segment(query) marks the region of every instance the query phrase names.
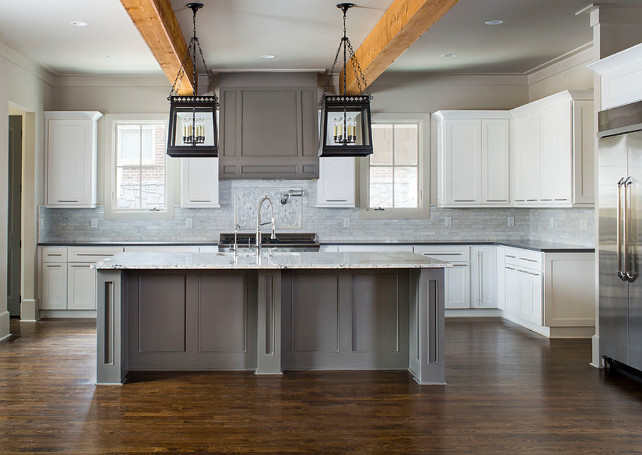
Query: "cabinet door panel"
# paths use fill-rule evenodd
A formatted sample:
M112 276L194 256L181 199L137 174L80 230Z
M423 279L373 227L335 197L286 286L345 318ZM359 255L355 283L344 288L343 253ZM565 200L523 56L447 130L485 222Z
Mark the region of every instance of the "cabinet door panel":
M496 292L497 284L497 277L496 273L497 267L497 262L496 247L492 246L486 247L472 247L471 268L472 306L478 308L497 308Z
M531 305L529 317L530 321L538 325L543 325L542 296L542 287L541 278L539 274L529 273L531 283L530 287L531 291Z
M74 263L68 265L67 288L68 302L67 309L74 310L96 310L96 273L89 263Z
M531 275L526 272L522 271L518 271L519 281L519 311L520 315L523 319L530 320L532 308L533 293Z
M445 309L466 309L471 307L470 302L470 265L465 265L456 264L451 268L445 269Z
M352 207L355 205L355 159L352 157L327 157L319 159L320 170L319 179L317 185L317 206L325 206Z
M91 124L90 120L53 119L48 121L47 200L48 205L65 204L90 204L90 177L91 165L89 161L91 157L90 152L92 147Z
M538 201L539 197L540 177L540 133L539 114L535 113L515 119L514 124L514 145L513 155L515 163L513 168L514 179L513 177L512 182L515 186L514 198L516 202Z
M519 313L520 305L520 275L517 270L511 267L506 267L504 271L505 273L505 309L508 313L516 315Z
M447 203L481 203L481 120L448 120L446 124L445 146L446 150L446 175L448 180L447 187Z
M66 263L44 263L42 268L43 272L43 299L41 305L41 309L50 310L65 310L67 307L67 267Z
M508 203L510 198L509 191L509 123L508 119L483 119L482 125L482 202L491 204L504 203Z
M181 205L184 207L219 207L219 158L184 158L182 164L182 180Z

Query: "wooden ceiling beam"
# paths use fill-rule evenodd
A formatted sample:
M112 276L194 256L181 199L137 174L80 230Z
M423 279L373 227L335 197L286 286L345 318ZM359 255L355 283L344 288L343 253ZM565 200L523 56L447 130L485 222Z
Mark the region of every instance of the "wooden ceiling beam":
M187 45L169 0L120 0L128 14L152 52L169 81L173 84L187 52ZM186 73L183 77L178 91L179 95L192 95L193 91L192 60L189 56L185 61L184 67Z
M368 86L375 80L406 50L449 10L456 4L458 0L394 0L382 17L357 50L355 54ZM357 81L352 64L349 62L340 74L340 89L343 93L343 85L344 71L346 71L346 85L348 94L358 94L359 90Z

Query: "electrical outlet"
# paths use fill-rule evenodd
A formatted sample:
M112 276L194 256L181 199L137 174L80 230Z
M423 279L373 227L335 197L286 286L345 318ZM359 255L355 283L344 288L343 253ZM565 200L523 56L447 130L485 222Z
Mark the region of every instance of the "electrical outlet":
M351 224L350 219L349 217L344 217L343 220L343 227L345 228L349 228Z
M452 216L446 216L445 219L445 226L447 227L451 227L452 225Z
M185 223L186 228L190 229L193 228L193 218L186 218Z
M92 229L96 229L98 226L98 219L96 218L91 218L91 220L90 225Z
M509 216L508 218L507 216L507 226L510 227L514 227L515 225L515 221L513 216Z

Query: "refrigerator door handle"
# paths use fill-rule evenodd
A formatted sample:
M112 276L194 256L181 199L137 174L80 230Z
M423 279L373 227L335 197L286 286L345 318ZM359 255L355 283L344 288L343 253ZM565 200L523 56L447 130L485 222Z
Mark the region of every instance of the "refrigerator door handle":
M623 185L624 187L624 196L625 204L624 211L625 215L624 224L624 260L626 281L633 282L638 277L634 269L633 271L630 254L631 244L630 240L631 232L631 189L632 181L631 177L627 177Z
M626 277L622 267L622 240L621 231L622 227L621 218L621 206L622 192L621 190L625 180L624 176L617 182L618 188L617 194L616 215L616 242L617 264L617 274L620 279L624 281L626 280Z

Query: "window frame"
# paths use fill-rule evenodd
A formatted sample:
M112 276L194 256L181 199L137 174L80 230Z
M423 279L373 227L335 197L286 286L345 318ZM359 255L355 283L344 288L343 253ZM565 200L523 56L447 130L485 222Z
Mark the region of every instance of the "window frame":
M117 188L117 125L124 124L142 125L147 124L164 124L168 135L168 114L154 113L143 113L139 114L105 114L105 131L104 164L105 168L104 177L104 194L105 218L110 219L172 219L174 215L175 180L174 173L174 161L165 152L165 210L138 209L119 209L116 204L115 196Z
M363 219L420 219L429 217L429 204L430 200L429 189L430 163L429 131L430 125L428 113L372 113L372 124L381 123L404 124L418 124L418 193L419 203L417 208L386 208L382 210L377 210L369 207L370 195L370 157L360 160L360 205L359 216Z

